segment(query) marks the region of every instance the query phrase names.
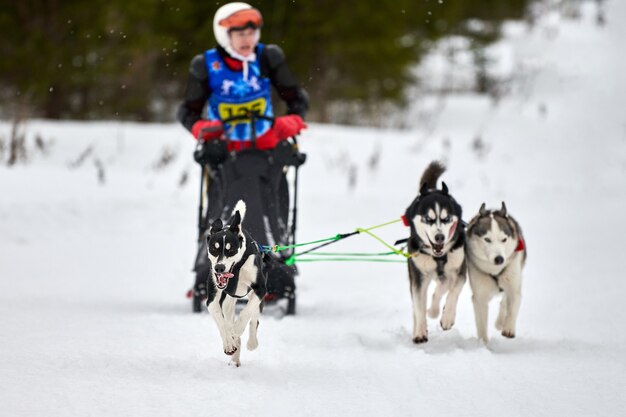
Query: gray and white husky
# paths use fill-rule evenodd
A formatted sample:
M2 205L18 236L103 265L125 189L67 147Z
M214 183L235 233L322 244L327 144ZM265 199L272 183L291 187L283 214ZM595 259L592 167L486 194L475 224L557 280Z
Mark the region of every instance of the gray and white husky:
M249 327L248 349L253 350L258 346L257 329L266 291L266 279L262 266L262 256L258 246L242 227L246 211L246 204L240 199L234 208L232 217L228 225L224 226L221 220L217 219L211 226L207 240L207 249L211 272L207 278L208 297L206 302L208 310L219 330L223 343L224 353L233 357L231 362L240 367L241 337L248 325ZM236 299L248 298L247 303L236 318L235 309Z
M466 246L470 286L473 293L472 297L478 338L486 343L488 339L487 323L488 319L488 304L493 297L501 292L502 296L499 313L494 326L507 338L515 337L517 319L521 301L522 271L526 258L526 249L524 239L519 225L515 219L508 214L506 206L503 201L500 210L486 210L483 202L478 213L469 223L466 231L467 242Z
M420 190L418 195L406 210L404 218L411 231L408 243L408 252L412 255L408 260L409 279L413 308L413 329L412 338L414 343L422 343L428 341L426 314L428 288L431 280L437 281L428 313L429 317L436 319L439 315L441 298L448 292L440 323L443 330L449 330L454 324L458 298L466 279L466 269L464 249L465 238L461 207L450 194L447 186L442 181L442 188L437 190L437 180L446 169L441 163L434 161L425 170L420 181Z

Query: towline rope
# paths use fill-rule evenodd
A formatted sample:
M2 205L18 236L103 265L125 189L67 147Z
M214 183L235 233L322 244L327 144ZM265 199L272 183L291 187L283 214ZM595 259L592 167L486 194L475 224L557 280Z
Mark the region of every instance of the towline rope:
M285 262L286 265L292 265L296 262L296 258L305 255L324 257L326 259L301 259L297 262L334 261L353 261L357 260L375 262L405 262L399 260L381 259L382 256L397 255L401 255L406 258L411 257L411 255L404 251L396 248L386 242L378 236L370 231L403 221L401 218L366 228L358 228L354 231L349 233L338 234L332 237L291 245L277 245L271 246L263 245L259 245L260 250L264 253L275 252L306 246L320 244L303 252L291 255ZM321 248L354 235L363 233L366 234L378 241L392 252L378 253L323 253L313 254L313 252Z

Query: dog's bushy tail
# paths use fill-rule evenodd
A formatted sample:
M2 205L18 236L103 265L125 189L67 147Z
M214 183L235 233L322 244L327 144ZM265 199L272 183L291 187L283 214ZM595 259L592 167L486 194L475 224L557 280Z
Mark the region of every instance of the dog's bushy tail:
M238 210L241 218L241 223L245 217L246 211L246 205L244 201L243 200L239 200L236 204L233 210L232 215L233 215L233 217Z
M440 161L432 161L423 173L420 181L419 190L423 190L425 185L427 189L436 189L437 185L437 181L441 175L445 172L446 168Z

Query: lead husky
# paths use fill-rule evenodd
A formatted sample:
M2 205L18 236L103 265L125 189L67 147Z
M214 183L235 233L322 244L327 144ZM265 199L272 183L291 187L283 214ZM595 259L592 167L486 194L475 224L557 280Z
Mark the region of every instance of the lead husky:
M515 338L516 322L521 300L521 274L526 258L526 249L521 230L518 224L507 212L506 205L502 202L501 210L486 210L484 202L480 207L479 214L472 219L468 225L467 232L467 251L470 285L473 293L472 297L478 338L486 343L488 339L487 325L488 315L488 303L499 292L503 293L498 316L495 323L496 329L500 330L502 335L508 338Z
M431 318L439 317L440 302L443 295L448 292L440 323L443 330L449 330L454 324L458 298L466 278L466 268L464 250L465 235L462 220L462 208L449 193L447 186L443 182L441 191L436 188L438 179L446 169L441 163L434 161L425 170L420 181L420 190L418 195L405 212L404 218L411 231L407 249L411 255L408 261L409 277L413 308L413 343L422 343L428 341L428 332L426 318L427 293L430 281L434 279L437 283L428 313Z
M221 220L217 219L211 226L207 240L207 249L210 266L210 276L207 280L208 295L207 302L207 307L217 326L223 342L224 353L232 356L232 361L236 366L240 366L240 338L249 322L249 335L247 347L250 351L258 347L257 334L258 320L261 312L263 299L266 293L266 280L262 267L262 257L258 247L249 234L241 227L247 207L241 199L236 205L229 225L224 227ZM235 317L235 306L236 300L248 296L248 301L246 305L241 311L238 318Z

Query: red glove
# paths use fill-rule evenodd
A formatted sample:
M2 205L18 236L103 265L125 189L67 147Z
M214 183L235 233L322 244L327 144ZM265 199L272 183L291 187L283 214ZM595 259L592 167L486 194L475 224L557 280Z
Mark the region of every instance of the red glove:
M300 133L301 130L307 127L302 118L298 115L288 115L284 116L275 118L274 126L273 128L279 140L283 140Z
M279 140L274 130L270 128L267 132L257 138L255 145L255 148L261 150L267 150L272 149L278 144ZM252 148L252 143L248 141L244 142L238 141L228 141L228 151L239 151L244 149L248 149Z
M191 132L196 139L200 140L207 140L211 139L218 138L223 134L223 127L222 123L218 120L205 120L201 119L193 124Z
M266 133L257 138L256 144L256 148L263 150L272 149L279 143L279 139L274 129L269 129Z

